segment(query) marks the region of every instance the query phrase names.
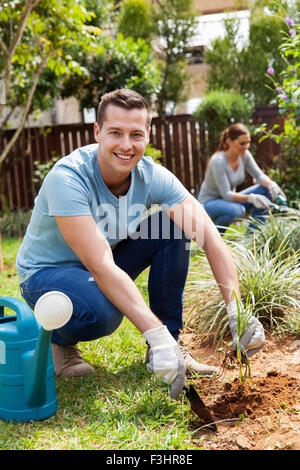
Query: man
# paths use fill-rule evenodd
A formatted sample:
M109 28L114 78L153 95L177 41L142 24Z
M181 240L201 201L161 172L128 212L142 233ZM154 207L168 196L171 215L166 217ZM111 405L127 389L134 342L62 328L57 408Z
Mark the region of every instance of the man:
M76 346L77 342L93 340L112 333L120 324L124 314L144 336L150 349L147 369L171 385L171 396L177 398L184 384L186 366L203 374L218 372L216 368L197 363L189 354L183 353L177 342L182 324L182 297L188 271L190 239L195 240L204 250L228 307L234 339L236 338L237 310L234 294L240 295L236 271L229 250L199 203L168 170L144 156L150 133L150 108L145 99L132 90L117 90L102 97L94 127L96 143L78 149L60 160L47 175L36 200L30 223L17 257L17 265L22 295L32 309L40 296L51 290L63 291L73 302L73 314L69 323L52 333L52 350L56 375L77 376L93 373L93 368L83 360ZM150 265L148 286L150 309L146 304L133 280ZM244 347L254 352L264 344L263 331L258 321ZM153 205L160 205L163 209L143 216ZM251 327L257 320L252 317L248 322Z

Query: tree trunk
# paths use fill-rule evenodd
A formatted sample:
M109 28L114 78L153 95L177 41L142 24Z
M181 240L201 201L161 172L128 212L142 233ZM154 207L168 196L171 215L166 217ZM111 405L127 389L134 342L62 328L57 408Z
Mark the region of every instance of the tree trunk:
M0 167L7 156L13 147L24 127L31 105L34 94L37 87L38 81L42 72L46 65L51 52L50 52L45 56L43 57L37 69L30 92L29 93L27 102L23 112L21 120L19 126L14 133L12 137L0 155Z

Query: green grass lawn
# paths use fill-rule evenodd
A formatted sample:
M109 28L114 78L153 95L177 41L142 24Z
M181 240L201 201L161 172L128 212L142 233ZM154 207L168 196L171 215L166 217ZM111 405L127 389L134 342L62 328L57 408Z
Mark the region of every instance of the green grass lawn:
M180 402L169 399L168 395L169 387L147 372L144 357L146 348L144 340L140 333L126 318L119 329L112 335L92 342L80 343L80 348L84 358L91 362L95 369L95 375L70 379L60 377L56 379L59 408L57 413L45 421L26 423L8 423L0 420L0 450L50 449L61 450L176 450L199 449L199 439L195 434L190 423L193 419L189 404L183 395ZM15 267L15 258L22 239L3 239L5 271L0 274L0 296L13 296L21 299ZM136 281L147 302L147 270Z

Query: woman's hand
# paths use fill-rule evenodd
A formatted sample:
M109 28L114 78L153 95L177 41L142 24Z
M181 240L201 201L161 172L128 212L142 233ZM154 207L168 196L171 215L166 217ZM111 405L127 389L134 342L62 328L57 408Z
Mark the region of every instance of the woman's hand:
M272 181L268 187L272 200L275 202L278 198L280 195L285 201L286 199L286 197L284 193L277 183Z
M248 195L248 202L254 205L256 208L261 209L267 209L272 206L272 203L271 202L266 196L258 194L252 193Z

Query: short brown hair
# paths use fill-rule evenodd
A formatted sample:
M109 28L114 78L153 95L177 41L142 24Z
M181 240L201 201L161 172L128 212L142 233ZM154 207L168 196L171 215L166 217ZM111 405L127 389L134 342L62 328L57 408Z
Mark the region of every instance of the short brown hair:
M138 93L132 90L128 89L118 89L112 92L109 92L103 95L99 104L97 114L97 122L100 128L101 128L105 119L105 113L106 109L109 104L123 108L128 110L137 109L146 109L147 113L147 120L146 124L149 128L151 120L150 111L150 106L147 100L142 96Z

